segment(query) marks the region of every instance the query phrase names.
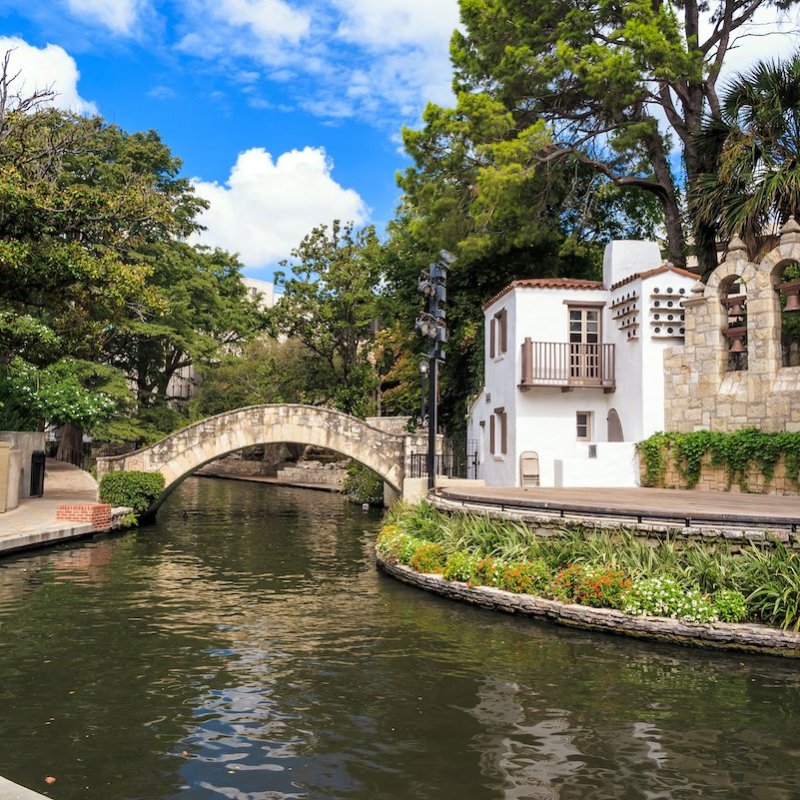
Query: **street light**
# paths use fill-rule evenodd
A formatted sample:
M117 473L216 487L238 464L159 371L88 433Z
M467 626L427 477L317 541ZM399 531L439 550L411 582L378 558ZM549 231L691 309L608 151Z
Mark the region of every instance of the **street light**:
M429 366L427 357L423 357L419 363L421 394L420 419L420 427L424 427L425 423L425 384L427 376L429 372Z
M447 272L456 258L446 251L441 251L438 260L430 265L429 272L423 272L418 281L417 291L427 300L427 307L416 320L415 328L428 342L428 366L424 373L420 364L420 371L423 382L425 372L428 378L428 449L427 456L428 490L434 489L435 484L436 462L437 409L438 381L438 365L445 357L442 345L448 341L445 304L447 299L446 282Z

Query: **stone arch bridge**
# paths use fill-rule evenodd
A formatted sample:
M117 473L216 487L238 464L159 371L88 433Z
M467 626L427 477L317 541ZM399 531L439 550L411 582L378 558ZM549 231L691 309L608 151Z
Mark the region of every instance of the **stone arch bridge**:
M327 448L359 462L380 476L397 495L402 494L405 476L410 474L411 454L425 452L425 438L417 435L387 430L338 411L316 406L294 404L290 405L265 405L246 407L211 417L186 427L150 446L125 455L99 458L97 462L97 478L115 470L140 470L161 473L165 479L165 489L159 503L184 479L206 463L243 448L272 443L294 443Z

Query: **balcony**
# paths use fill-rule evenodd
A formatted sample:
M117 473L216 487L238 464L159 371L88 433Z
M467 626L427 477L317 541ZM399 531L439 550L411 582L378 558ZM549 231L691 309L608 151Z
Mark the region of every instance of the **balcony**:
M522 345L522 374L519 388L524 391L536 387L554 386L566 391L576 388L602 388L606 393L615 391L615 344L574 344L566 342L535 342L527 337Z

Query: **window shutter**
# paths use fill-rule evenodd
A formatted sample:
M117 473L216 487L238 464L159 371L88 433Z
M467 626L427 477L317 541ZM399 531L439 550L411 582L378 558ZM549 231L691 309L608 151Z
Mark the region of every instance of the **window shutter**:
M489 345L490 353L490 358L494 358L496 351L496 318L493 316L489 322L490 328L490 347Z
M489 434L489 449L491 454L495 454L495 416L493 413L490 417Z
M500 352L504 353L507 352L507 312L504 308L499 314L500 336Z
M499 415L500 421L500 435L501 439L500 446L501 454L507 454L507 414L504 412Z

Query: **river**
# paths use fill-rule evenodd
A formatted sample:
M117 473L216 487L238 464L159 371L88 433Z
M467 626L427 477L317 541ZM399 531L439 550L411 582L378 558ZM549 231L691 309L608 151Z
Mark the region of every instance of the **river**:
M800 797L800 671L795 661L701 651L580 632L494 614L420 593L376 572L372 548L381 517L322 493L220 480L189 479L168 499L155 524L128 534L6 559L0 565L0 774L57 800L284 800L290 798L358 800L592 800L722 798L778 800Z

